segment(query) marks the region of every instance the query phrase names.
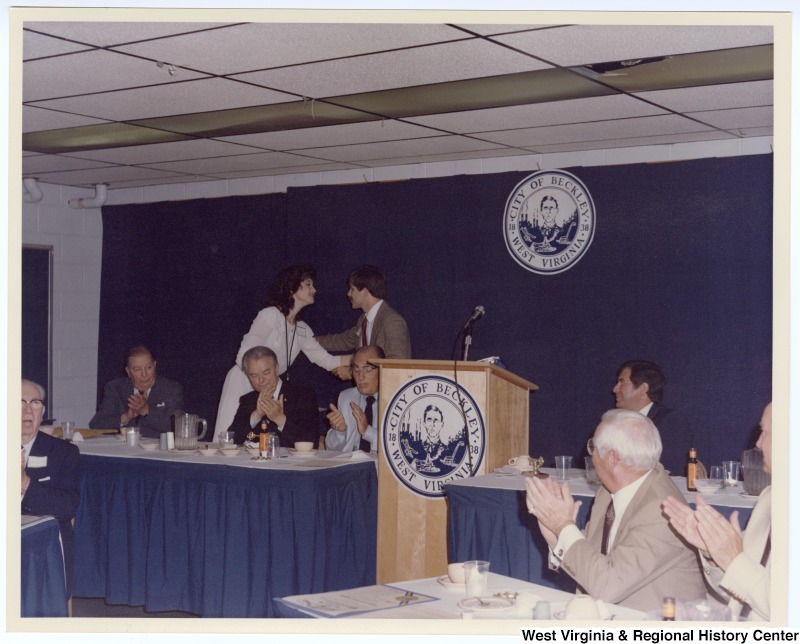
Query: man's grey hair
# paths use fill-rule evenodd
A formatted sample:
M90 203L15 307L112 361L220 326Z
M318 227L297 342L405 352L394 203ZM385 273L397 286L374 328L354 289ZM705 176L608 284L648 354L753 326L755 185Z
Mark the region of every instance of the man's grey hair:
M267 347L263 346L254 346L243 354L241 367L243 372L247 371L246 366L249 361L254 361L259 360L264 357L269 357L274 365L278 365L278 358L274 351Z
M26 379L21 379L21 385L28 384L34 387L38 390L40 399L44 401L46 397L46 392L45 388L41 385L33 381Z
M659 461L662 451L662 442L657 428L650 419L638 412L624 409L614 409L606 412L603 416L593 438L594 447L602 456L612 450L618 453L624 465L637 470L648 470L654 468Z

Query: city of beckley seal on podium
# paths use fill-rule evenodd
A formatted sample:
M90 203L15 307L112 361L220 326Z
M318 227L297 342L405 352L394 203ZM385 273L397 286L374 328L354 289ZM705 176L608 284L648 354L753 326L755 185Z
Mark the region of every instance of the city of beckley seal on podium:
M554 274L567 270L576 264L588 249L593 239L595 228L595 208L591 197L581 181L567 171L539 171L527 177L514 188L506 203L503 223L506 246L514 260L528 270L540 274Z
M382 429L383 452L395 476L413 492L426 497L443 497L443 485L451 480L467 478L471 475L470 460L473 472L477 471L484 456L485 444L485 426L482 413L471 394L460 384L457 390L455 383L447 378L431 375L412 379L396 392L384 413ZM467 455L470 449L472 459Z

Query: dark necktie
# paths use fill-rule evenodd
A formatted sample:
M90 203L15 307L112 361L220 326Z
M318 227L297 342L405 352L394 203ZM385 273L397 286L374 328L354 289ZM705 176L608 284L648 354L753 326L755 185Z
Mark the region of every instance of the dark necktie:
M362 319L362 323L361 346L363 347L369 345L367 334L368 333L367 328L367 323L368 325L366 314Z
M367 396L365 410L364 410L368 426L373 426L373 404L375 401L375 396ZM370 454L371 448L370 442L362 437L361 438L359 444L359 449Z
M607 509L604 521L601 548L601 554L605 556L608 552L611 529L615 519L615 511L613 501L612 499Z

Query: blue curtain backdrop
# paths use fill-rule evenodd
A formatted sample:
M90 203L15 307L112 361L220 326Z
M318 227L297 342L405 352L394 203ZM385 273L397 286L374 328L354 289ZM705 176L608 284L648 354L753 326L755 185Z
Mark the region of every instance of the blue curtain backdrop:
M550 465L556 453L580 455L601 414L613 406L612 388L618 363L630 358L658 361L667 376L666 405L683 408L694 421L700 458L707 464L735 457L752 443L762 408L771 397L772 297L772 155L666 163L565 169L584 181L598 212L593 244L578 264L564 273L542 277L519 267L507 252L501 227L506 197L529 172L465 176L376 184L291 188L287 194L103 207L104 238L98 377L98 395L105 381L121 375L125 349L140 341L153 347L161 374L183 382L187 406L213 423L222 381L251 322L264 303L274 274L287 264L308 260L318 268L316 304L306 310L306 319L318 335L351 327L358 317L345 298L347 273L360 262L381 265L389 280L388 301L407 318L415 358L449 359L457 332L476 305L485 305L487 313L475 326L471 358L500 355L509 369L541 386L531 398L530 454L545 456ZM301 357L292 368L292 377L318 389L321 404L333 401L343 385Z

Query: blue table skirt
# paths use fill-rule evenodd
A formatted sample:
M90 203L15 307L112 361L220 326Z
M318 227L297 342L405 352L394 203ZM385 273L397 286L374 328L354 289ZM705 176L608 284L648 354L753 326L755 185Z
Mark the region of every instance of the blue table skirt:
M227 466L90 456L82 458L81 501L76 518L76 568L74 596L103 597L111 604L143 605L147 611L182 610L209 617L275 617L272 598L375 584L377 513L377 479L374 462L306 471L259 470Z
M446 487L448 502L448 561L455 562L477 559L490 561L490 571L523 580L571 592L575 592L576 584L567 574L548 570L547 557L548 547L539 530L536 519L527 512L524 491L451 485ZM583 501L577 520L578 527L586 525L594 498L575 497ZM735 509L739 510L739 522L744 526L751 513L751 509L714 506L727 517Z
M58 522L54 519L26 527L21 532L21 617L67 617L67 602L63 555L60 539Z

